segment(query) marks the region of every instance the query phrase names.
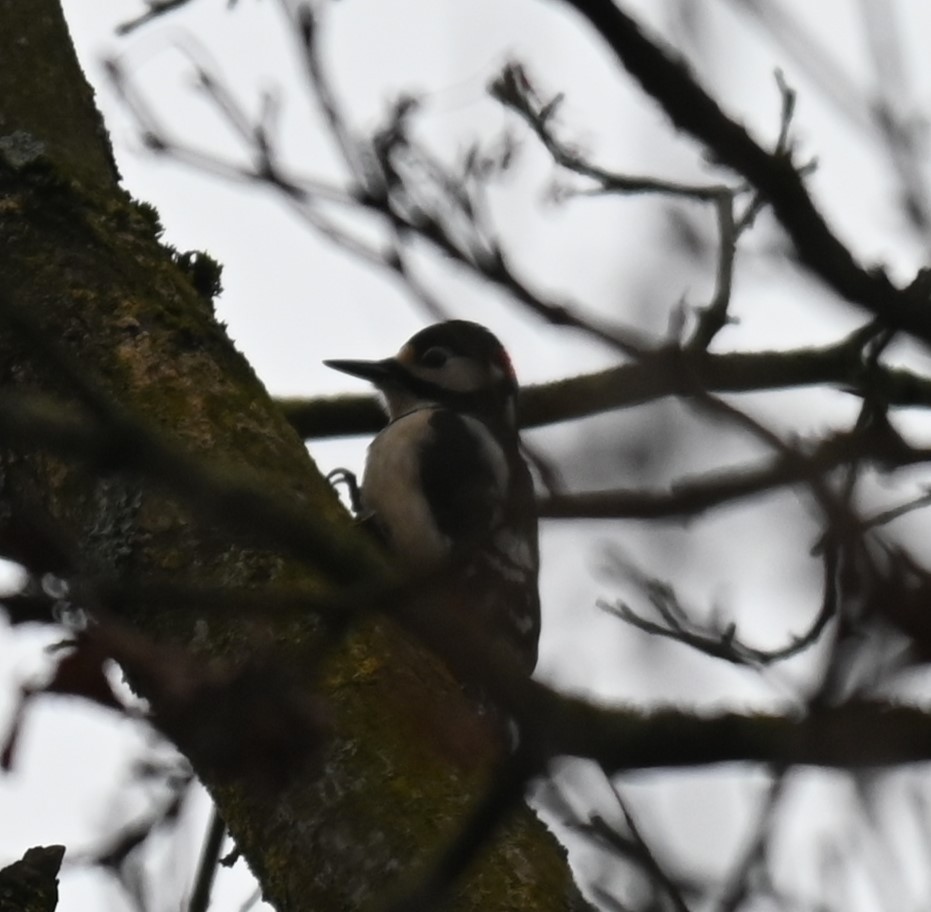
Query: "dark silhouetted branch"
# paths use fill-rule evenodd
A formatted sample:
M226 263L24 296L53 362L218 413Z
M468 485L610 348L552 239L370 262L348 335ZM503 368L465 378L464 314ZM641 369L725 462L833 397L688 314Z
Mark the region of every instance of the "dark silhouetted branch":
M794 244L800 261L839 295L859 305L883 321L886 326L907 331L926 342L931 342L931 311L894 286L883 271L864 269L832 230L814 204L795 165L789 156L770 154L751 137L744 127L726 115L715 100L698 84L685 63L645 35L639 25L612 0L566 0L564 4L577 10L600 34L621 63L649 95L657 100L676 127L700 141L713 153L716 160L746 178L767 201Z
M931 760L931 715L920 708L865 701L815 709L809 716L735 713L698 714L682 709L643 711L622 707L609 707L562 695L524 675L505 648L488 640L459 614L430 611L430 597L411 599L387 597L372 599L365 607L390 616L442 658L465 684L478 685L518 722L523 747L537 763L558 755L587 756L600 762L608 773L634 769L687 767L730 762L747 762L853 768ZM187 595L182 584L154 581L152 599L183 606L203 598L201 609L251 611L260 616L303 604L306 615L319 607L307 590L267 587L260 590L196 589ZM89 592L99 589L112 598L120 596L120 584L89 583ZM137 595L145 602L147 583L142 580L128 583L126 597ZM140 647L132 637L126 643L117 627L113 648L132 651ZM443 585L421 580L416 591L429 597L430 585Z
M629 407L672 395L686 395L695 390L721 393L769 391L807 386L834 386L855 395L869 394L892 406L931 405L931 379L912 372L879 364L867 367L863 353L863 334L856 333L836 344L817 348L776 351L713 353L667 348L643 356L635 363L623 364L600 372L522 388L518 415L523 427L537 427ZM376 433L385 424L385 414L374 397L345 395L333 397L279 399L279 404L296 430L306 439Z
M803 450L791 457L780 456L756 468L731 468L676 482L661 490L608 490L562 494L544 498L539 505L540 515L552 518L612 518L641 519L693 517L728 503L781 487L807 482L855 459L878 462L886 467L911 465L931 460L931 448L917 448L851 432L843 432L821 440L807 456Z

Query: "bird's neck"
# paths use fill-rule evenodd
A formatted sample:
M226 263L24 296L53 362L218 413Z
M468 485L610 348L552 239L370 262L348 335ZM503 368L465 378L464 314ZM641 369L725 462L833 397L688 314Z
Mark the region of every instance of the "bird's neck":
M385 397L389 420L392 422L418 411L445 409L476 419L486 426L491 434L503 444L518 444L518 431L513 400L506 402L503 407L500 401L495 402L486 397L462 393L441 399L416 397L411 395L386 393Z

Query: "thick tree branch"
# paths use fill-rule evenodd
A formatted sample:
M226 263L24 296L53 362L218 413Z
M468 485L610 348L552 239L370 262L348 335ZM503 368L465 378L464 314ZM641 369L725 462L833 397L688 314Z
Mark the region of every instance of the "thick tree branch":
M753 468L731 468L677 481L665 489L618 489L551 495L539 503L540 515L555 518L616 518L639 519L691 517L727 503L777 488L813 480L827 472L856 460L878 463L887 468L911 465L931 461L931 448L912 447L894 435L876 433L864 434L855 431L835 434L821 441L807 455L803 450L788 456L780 456L761 466Z
M809 716L726 713L701 715L674 709L649 712L596 706L579 699L557 695L536 681L524 679L499 654L474 640L469 631L449 624L449 619L418 617L405 607L401 621L448 658L465 678L479 679L518 720L523 737L545 756L566 755L594 758L610 773L635 769L670 768L744 761L771 764L802 764L850 769L931 760L931 716L921 708L863 701L815 710Z
M123 418L117 427L96 421L44 397L0 394L0 434L7 446L18 448L37 446L95 467L107 466L148 476L188 501L191 505L251 539L270 540L300 556L322 562L335 580L358 578L360 556L352 550L351 539L341 540L304 509L287 499L270 496L260 475L198 460L135 421ZM639 519L692 517L728 502L809 480L856 459L875 461L891 468L931 461L931 448L912 447L892 433L852 431L834 434L817 443L811 451L776 457L754 468L728 469L678 481L664 489L615 489L552 495L540 500L539 515L552 518L614 518ZM371 562L373 579L378 576L378 563Z
M595 373L523 388L521 394L519 411L522 427L536 427L642 404L668 395L687 395L696 390L720 393L768 391L806 386L833 386L860 396L866 392L891 406L931 405L931 380L917 373L880 364L868 366L863 352L864 336L857 332L841 342L825 347L784 351L734 352L720 354L669 348L645 355L635 363L624 364ZM384 412L373 396L347 396L281 399L277 402L294 428L306 439L376 433L385 424Z

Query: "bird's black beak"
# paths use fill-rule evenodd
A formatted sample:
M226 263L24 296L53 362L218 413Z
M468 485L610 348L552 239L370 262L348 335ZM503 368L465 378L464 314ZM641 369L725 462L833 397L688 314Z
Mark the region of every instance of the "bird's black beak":
M366 380L379 387L396 379L400 372L399 364L393 357L384 360L374 361L350 360L326 360L322 362L328 367L359 378Z

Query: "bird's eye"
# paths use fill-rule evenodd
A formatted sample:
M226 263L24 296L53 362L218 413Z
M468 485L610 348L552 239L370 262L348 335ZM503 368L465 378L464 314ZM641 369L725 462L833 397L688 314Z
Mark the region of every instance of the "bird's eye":
M425 352L420 358L421 365L430 368L439 368L444 366L449 357L449 352L443 348L437 347L432 347Z

